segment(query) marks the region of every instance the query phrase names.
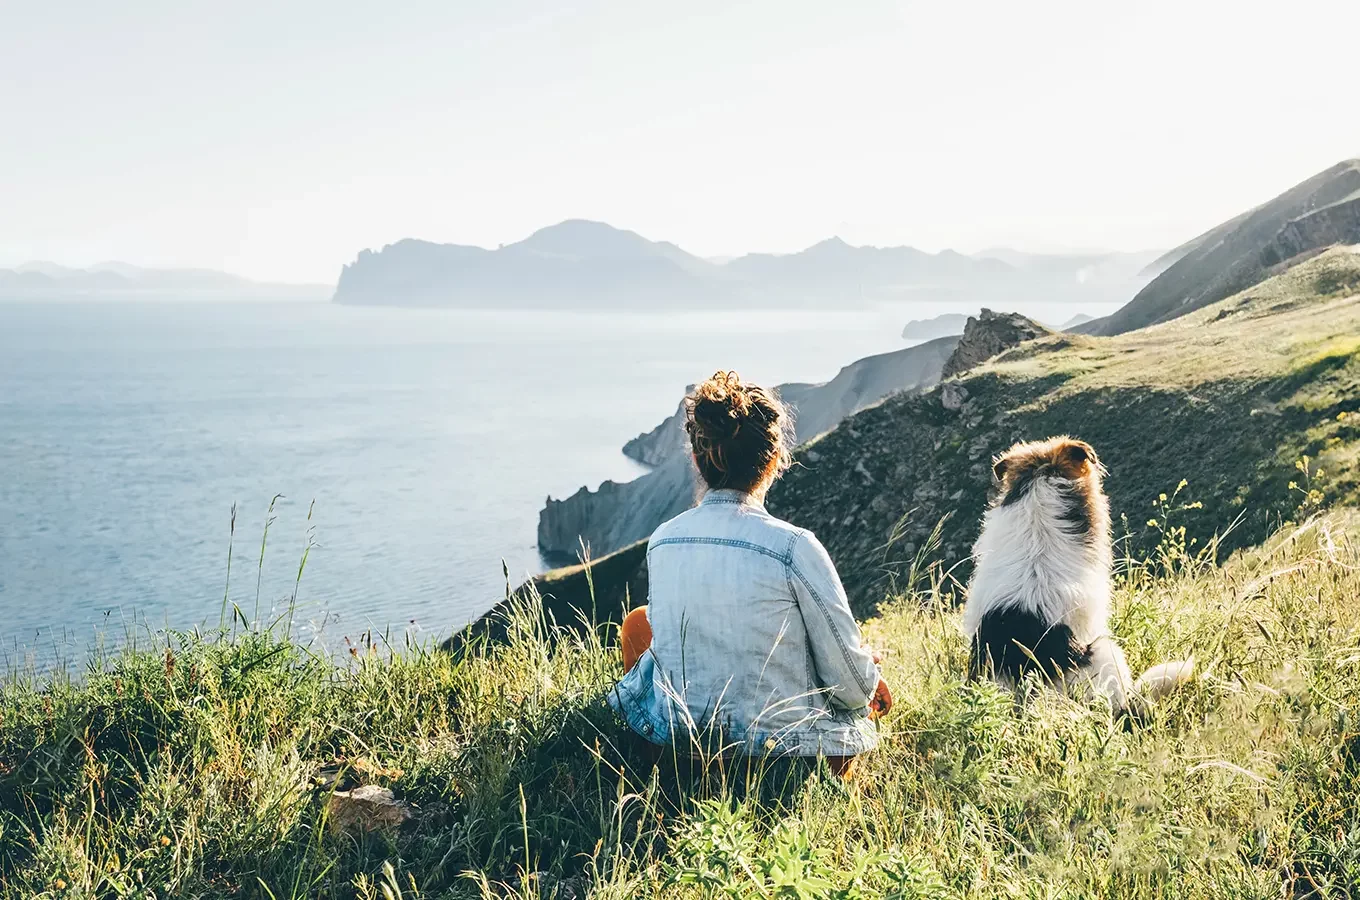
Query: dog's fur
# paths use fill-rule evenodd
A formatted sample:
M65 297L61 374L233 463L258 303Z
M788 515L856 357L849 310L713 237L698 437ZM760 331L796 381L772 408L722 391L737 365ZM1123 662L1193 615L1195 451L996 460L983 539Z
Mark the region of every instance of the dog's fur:
M996 491L973 551L975 566L963 615L963 627L971 642L970 676L989 677L1011 687L1032 671L1051 684L1071 689L1085 686L1106 698L1116 713L1140 712L1140 704L1189 680L1194 661L1159 665L1134 683L1121 648L1108 633L1112 564L1109 505L1100 483L1104 469L1090 444L1063 436L1040 442L1018 443L996 459L993 469Z

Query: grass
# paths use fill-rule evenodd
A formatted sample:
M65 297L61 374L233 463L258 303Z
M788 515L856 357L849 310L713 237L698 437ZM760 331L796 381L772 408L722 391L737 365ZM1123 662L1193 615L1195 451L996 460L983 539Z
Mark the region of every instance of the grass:
M98 659L80 679L11 677L0 686L0 893L7 897L797 897L802 898L1339 897L1360 889L1360 518L1341 513L1316 517L1218 565L1178 530L1173 496L1162 509L1164 538L1153 554L1120 570L1114 626L1135 667L1194 654L1205 675L1132 732L1111 726L1107 711L1040 690L1022 698L961 679L966 655L951 597L936 581L886 601L866 629L898 698L882 744L850 787L815 767L772 765L751 774L716 765L698 773L645 765L600 698L620 673L616 653L593 632L553 631L532 599L515 608L504 643L476 642L454 655L422 647L356 647L338 664L290 640L285 629L163 634L161 645ZM389 785L417 814L401 829L336 834L326 823L330 792L361 783Z

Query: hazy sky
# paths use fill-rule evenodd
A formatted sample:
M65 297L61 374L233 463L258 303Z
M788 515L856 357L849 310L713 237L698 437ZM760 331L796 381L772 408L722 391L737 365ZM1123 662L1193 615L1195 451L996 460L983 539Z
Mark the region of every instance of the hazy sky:
M795 250L835 233L852 242L976 250L999 243L1028 249L1169 247L1347 156L1360 155L1360 79L1355 68L1360 2L1170 2L937 2L683 0L676 2L262 2L0 0L0 266L37 258L82 265L110 258L143 264L220 268L265 279L331 281L358 250L408 237L496 246L566 217L598 218L706 255Z

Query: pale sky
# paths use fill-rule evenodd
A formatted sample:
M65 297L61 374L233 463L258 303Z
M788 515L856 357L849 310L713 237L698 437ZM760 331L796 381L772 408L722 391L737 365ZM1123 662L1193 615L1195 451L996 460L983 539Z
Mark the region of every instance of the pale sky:
M997 244L1029 249L1170 247L1360 150L1359 2L1170 2L1036 2L724 0L557 2L257 2L0 0L0 266L38 258L77 266L112 258L143 265L218 268L261 279L331 282L358 251L407 237L494 246L570 216L603 220L705 255L797 250L835 233L853 243L974 251Z

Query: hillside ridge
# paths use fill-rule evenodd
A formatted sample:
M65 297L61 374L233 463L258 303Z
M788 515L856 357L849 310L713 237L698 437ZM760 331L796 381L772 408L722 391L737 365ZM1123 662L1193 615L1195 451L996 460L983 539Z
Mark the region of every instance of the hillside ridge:
M1077 328L1084 333L1115 335L1181 316L1246 289L1295 263L1333 246L1360 243L1360 158L1345 160L1293 186L1276 197L1225 222L1164 255L1152 266L1165 265L1164 269L1135 295L1127 304L1108 317Z

